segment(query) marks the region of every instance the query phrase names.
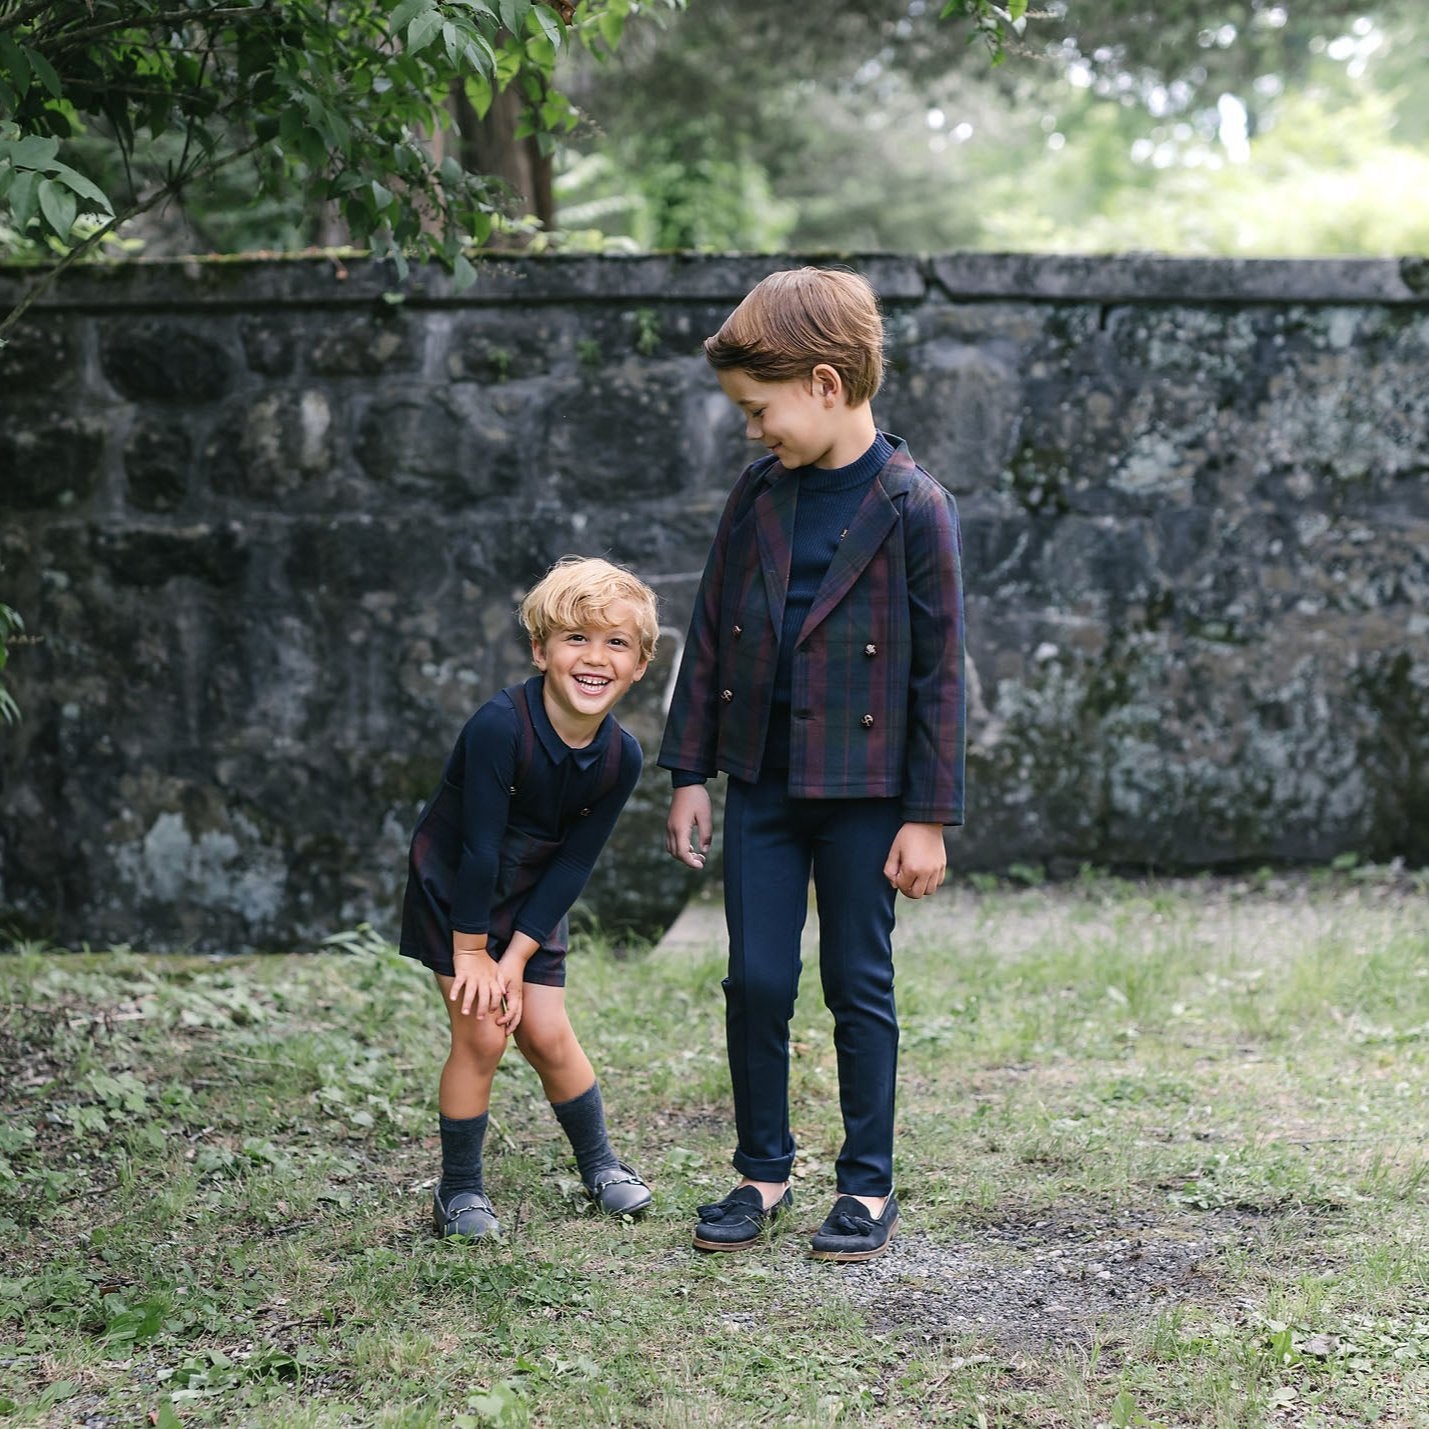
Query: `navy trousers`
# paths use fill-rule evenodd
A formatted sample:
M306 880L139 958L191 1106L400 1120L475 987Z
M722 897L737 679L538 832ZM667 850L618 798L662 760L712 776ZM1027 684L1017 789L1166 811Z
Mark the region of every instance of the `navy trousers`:
M730 944L729 974L725 981L727 1039L738 1139L733 1165L750 1179L776 1182L788 1179L796 1152L788 1115L789 1031L801 972L800 937L806 919L809 881L812 872L820 924L820 973L825 1001L833 1016L844 1140L836 1165L839 1193L880 1197L892 1190L892 1143L898 1039L891 940L895 891L881 873L902 818L898 799L799 799L788 796L786 772L751 783L729 779L724 820L724 885Z

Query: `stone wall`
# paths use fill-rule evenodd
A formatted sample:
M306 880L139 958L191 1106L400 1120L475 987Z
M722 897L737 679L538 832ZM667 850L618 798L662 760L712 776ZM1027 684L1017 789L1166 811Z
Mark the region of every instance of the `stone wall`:
M442 273L315 260L94 268L67 276L0 356L0 592L44 643L15 650L7 676L25 720L0 732L0 919L63 940L209 949L298 946L366 918L392 931L408 829L452 738L473 705L526 668L512 612L521 589L563 552L605 553L646 573L661 591L672 634L628 714L653 756L664 689L723 496L749 451L697 348L757 277L789 260L674 257L492 260L474 290L454 298ZM1359 855L1429 860L1429 312L1423 268L1407 262L1242 262L968 256L857 259L885 300L891 368L875 412L958 497L965 527L972 684L969 824L951 840L955 867L1111 865L1185 869ZM658 932L693 885L659 850L666 781L651 767L589 897L604 920ZM23 284L0 272L3 308Z

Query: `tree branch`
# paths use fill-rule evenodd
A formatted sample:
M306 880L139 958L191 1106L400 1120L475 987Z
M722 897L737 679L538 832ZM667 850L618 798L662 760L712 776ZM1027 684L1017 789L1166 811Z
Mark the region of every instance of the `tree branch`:
M167 199L176 197L186 185L201 177L210 177L221 169L256 150L260 145L256 142L225 155L215 162L197 167L190 173L177 172L151 194L109 220L77 246L69 250L55 263L46 269L24 294L14 308L0 320L0 345L4 344L8 334L32 306L49 291L61 274L90 253L110 234L123 224L148 211Z
M242 18L253 19L254 13L250 8L237 7L233 8L218 8L201 12L186 10L164 12L146 17L126 17L74 30L61 29L55 32L54 44L56 52L72 49L78 44L84 44L121 30L150 31L156 27L173 23L196 24L203 28L214 22Z

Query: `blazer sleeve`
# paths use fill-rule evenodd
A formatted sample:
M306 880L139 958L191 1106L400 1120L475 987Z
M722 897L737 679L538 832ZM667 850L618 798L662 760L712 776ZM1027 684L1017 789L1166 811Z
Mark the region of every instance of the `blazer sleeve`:
M904 504L904 538L912 639L906 765L902 802L905 821L960 825L964 822L966 722L964 602L962 580L962 538L954 497L928 476L911 488Z
M715 776L719 721L717 678L719 623L730 532L744 503L744 496L759 470L759 464L746 468L727 500L698 588L657 762L660 767L708 778Z

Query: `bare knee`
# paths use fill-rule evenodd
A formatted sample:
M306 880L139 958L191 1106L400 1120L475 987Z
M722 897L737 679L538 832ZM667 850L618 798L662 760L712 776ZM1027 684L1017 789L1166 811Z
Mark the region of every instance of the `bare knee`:
M582 1054L573 1030L566 1019L528 1019L522 1021L514 1035L519 1050L540 1076L557 1071Z
M473 1014L453 1013L451 1025L451 1054L454 1059L469 1064L476 1070L493 1071L500 1061L506 1046L506 1035L490 1016L480 1019Z

